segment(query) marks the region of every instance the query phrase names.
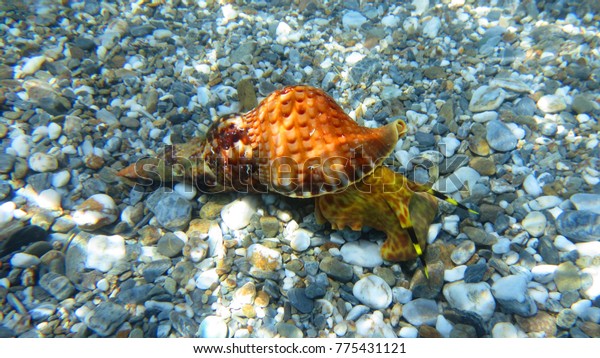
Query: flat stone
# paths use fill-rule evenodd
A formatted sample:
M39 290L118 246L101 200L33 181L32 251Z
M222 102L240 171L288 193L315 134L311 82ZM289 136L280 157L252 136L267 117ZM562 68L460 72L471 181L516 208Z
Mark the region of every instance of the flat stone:
M570 200L577 209L579 211L590 211L600 215L600 194L582 193L578 193L571 196Z
M600 214L591 211L583 210L579 210L575 211L565 211L556 219L556 226L559 233L576 242L583 242L596 241L600 240Z
M303 332L299 328L292 324L283 322L281 322L276 325L277 334L278 333L281 337L286 338L303 338L304 336Z
M465 240L458 245L453 251L451 255L451 260L457 265L461 265L465 263L472 257L475 252L475 243L469 240Z
M72 296L75 291L74 287L67 277L53 272L48 272L42 276L39 283L41 287L49 293L58 300L61 301Z
M529 333L543 332L545 335L545 337L552 337L556 336L557 330L556 321L554 317L546 312L540 311L534 316L525 318L517 315L515 317L517 324L522 328L524 332Z
M527 279L522 275L511 275L498 279L492 286L492 292L496 300L507 313L514 313L524 317L531 317L537 313L537 307L534 301L527 293Z
M330 277L338 281L343 282L349 282L352 278L354 274L353 271L352 266L343 262L342 262L335 258L331 257L325 257L319 265L320 270L326 273Z
M191 216L192 206L190 202L176 192L171 191L157 190L151 195L146 202L147 207L154 213L157 220L160 225L165 228L172 231L176 231L185 229L191 221Z
M408 322L414 326L428 325L431 326L435 325L439 314L436 301L430 299L418 298L405 304L402 308L402 315Z
M545 231L547 220L544 214L538 211L532 211L523 219L522 224L523 228L533 237L540 237Z
M480 112L494 110L498 108L503 102L506 96L506 92L502 89L497 87L493 87L484 85L480 87L474 91L469 105L469 110L472 112Z
M262 216L259 220L260 225L262 230L266 238L274 237L278 234L280 227L280 226L279 222L277 218L273 216Z
M354 265L371 268L379 266L383 264L383 259L382 259L379 246L375 243L364 240L359 240L357 241L349 242L343 245L340 250L344 262Z
M84 322L88 328L89 328L101 337L105 337L113 334L120 325L127 320L129 316L129 312L120 305L110 302L102 302L91 312L84 318Z
M547 113L554 113L559 112L565 110L567 106L565 100L562 96L554 95L543 95L537 102L537 106L542 112Z
M305 292L305 288L293 288L288 291L287 295L291 305L295 308L302 313L311 313L314 308L314 301L307 296Z
M160 254L171 258L178 256L182 254L182 250L185 245L184 241L176 235L172 233L168 232L159 239L157 245L157 250Z

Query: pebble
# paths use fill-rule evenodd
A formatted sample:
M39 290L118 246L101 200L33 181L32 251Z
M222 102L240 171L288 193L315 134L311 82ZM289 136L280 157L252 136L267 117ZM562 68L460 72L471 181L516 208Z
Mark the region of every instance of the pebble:
M276 329L278 334L283 338L303 338L304 336L303 332L299 328L292 324L283 322L281 322L277 324Z
M13 220L15 209L16 211L16 205L13 201L9 201L0 205L0 225L3 225L8 223Z
M491 292L489 284L484 282L474 283L465 283L461 281L445 284L443 290L443 294L450 306L456 309L464 311L472 312L477 314L485 321L489 320L492 316L496 307L496 304Z
M224 206L221 211L221 217L227 226L228 227L233 230L238 230L247 226L250 222L251 217L256 211L256 207L259 199L255 196L246 196Z
M39 264L40 263L40 259L36 256L25 253L20 252L13 255L10 260L10 265L14 267L21 268L27 268L35 266Z
M417 338L419 333L418 329L414 327L409 326L407 327L402 327L399 332L399 337L404 338Z
M314 301L308 297L305 292L305 288L293 288L287 292L287 296L289 300L291 305L295 308L301 313L309 313L313 311L314 307Z
M428 325L433 326L436 324L438 315L438 307L436 301L430 299L418 298L405 304L402 308L402 315L408 322L414 326Z
M65 170L52 174L52 178L51 180L52 186L56 188L60 188L66 186L69 182L71 178L71 174L68 170Z
M374 309L383 309L388 307L392 301L392 291L389 285L381 278L375 275L370 275L361 279L355 283L352 291L354 296L363 304Z
M569 211L570 210L562 212L556 221L556 225L558 232L573 241L578 242L583 242L596 241L600 240L600 214L590 211L585 210Z
M162 236L159 240L157 244L157 250L160 254L171 258L178 256L182 254L182 250L185 245L185 243L181 238L176 235L172 233L167 233Z
M145 264L141 270L141 273L145 281L150 283L155 281L159 277L165 273L172 265L171 260L164 259L160 260L153 261L146 265Z
M367 18L365 17L360 13L356 11L351 10L344 14L342 18L342 23L345 28L353 29L360 28L366 21L367 23Z
M439 32L441 28L441 21L439 17L434 16L423 24L423 28L422 30L423 36L427 37L431 39L437 37Z
M487 271L488 267L486 263L481 262L476 264L468 266L464 272L464 283L477 283L483 281L484 278Z
M105 194L94 194L78 206L76 210L72 213L73 221L83 230L92 231L111 224L115 222L119 216L119 210L113 199L109 196Z
M554 281L559 292L575 291L581 288L581 280L578 268L571 262L565 262L558 265L554 275Z
M290 245L295 251L302 252L306 250L310 247L310 240L312 233L307 230L303 229L298 229L291 234Z
M119 235L105 236L107 235L95 235L89 239L87 246L85 267L89 269L95 269L103 272L107 272L119 264L126 262L126 254L125 241L123 237Z
M278 251L267 247L260 244L253 244L248 247L247 252L247 258L253 268L258 270L265 271L276 271L282 268L282 260L281 253Z
M534 280L540 283L544 284L554 281L555 273L558 267L557 265L537 265L531 269L532 276L533 280Z
M348 264L371 268L383 265L383 259L382 259L379 246L375 243L364 240L360 240L358 241L348 242L341 247L340 252L344 262L348 263Z
M23 78L29 75L32 75L38 71L46 61L47 60L46 56L42 55L38 56L36 56L28 58L21 68L20 74L19 78Z
M527 293L527 285L528 281L526 277L522 275L511 275L498 279L492 286L492 293L497 302L501 305L504 311L508 313L514 313L524 317L531 317L537 313L537 307L534 301Z
M495 338L518 338L518 329L512 324L508 322L498 322L500 323L496 323L492 329L492 337Z
M535 176L534 176L532 172L531 174L527 175L524 181L523 182L523 188L526 192L534 197L536 197L540 196L543 192L543 191L542 187Z
M361 316L356 322L356 333L358 337L371 338L396 338L396 335L393 330L389 323L384 322L383 317L380 312L377 311L372 314Z
M564 329L568 329L574 325L577 320L577 315L572 309L566 308L562 310L561 310L556 317L556 322L557 326Z
M219 276L216 271L215 269L211 269L201 272L197 277L195 282L198 289L205 290L210 289L211 287L219 282Z
M175 192L185 199L190 201L194 199L197 193L196 189L193 185L185 183L178 183L173 186Z
M204 318L199 327L197 336L200 338L227 338L228 329L227 325L221 317L211 315Z
M453 251L450 257L453 262L457 265L461 265L465 263L472 257L475 252L476 248L474 242L469 240L465 240L458 245Z
M486 139L490 147L495 150L503 152L507 152L515 149L518 141L514 134L504 122L498 120L494 120L487 123L486 130Z
M351 265L342 262L335 258L331 257L326 257L320 262L319 267L321 271L325 272L328 276L337 281L344 282L342 283L351 281L354 274L353 270Z
M559 112L565 110L567 106L565 100L562 96L554 95L543 95L537 102L537 106L542 112L547 113L554 113Z
M531 333L542 332L547 337L555 337L557 329L555 317L543 311L539 311L535 316L526 318L516 315L515 319L520 327L527 333Z
M469 110L472 112L481 112L494 110L498 108L503 103L506 96L506 92L501 88L484 85L478 88L473 92L471 100L469 104Z
M600 194L582 193L578 193L571 196L570 200L578 211L590 211L596 214L600 214Z
M461 143L459 140L453 137L444 137L438 141L438 147L440 152L446 157L451 157L455 154Z
M465 272L467 268L468 267L464 265L460 265L449 270L445 270L444 273L444 281L449 282L453 282L461 280L464 278Z
M39 283L40 287L41 287L49 293L55 298L60 301L64 300L72 296L75 291L74 287L67 277L53 272L48 272L41 277Z
M40 152L36 152L31 155L28 160L29 168L35 171L40 172L50 172L56 170L58 167L58 162L55 156Z
M103 337L109 336L115 332L119 326L128 319L129 313L126 309L119 305L111 302L102 302L87 315L84 318L84 322L86 326L100 336Z
M538 211L532 211L523 219L522 224L523 228L533 237L539 237L543 235L545 231L547 220L544 214Z
M192 217L191 215L192 207L191 203L178 193L171 191L161 191L157 190L146 200L146 206L154 213L157 220L160 225L168 230L175 231L184 230L189 224Z
M262 216L259 220L261 227L262 230L266 238L274 237L278 234L280 227L279 221L278 221L276 217L272 216Z
M393 301L398 303L405 304L411 301L412 299L412 291L406 288L402 287L393 287L392 289L392 293Z

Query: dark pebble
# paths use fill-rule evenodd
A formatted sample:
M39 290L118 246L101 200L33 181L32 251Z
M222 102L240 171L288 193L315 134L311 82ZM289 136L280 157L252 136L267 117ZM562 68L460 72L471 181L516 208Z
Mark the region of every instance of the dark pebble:
M142 274L146 282L153 282L159 277L167 271L172 265L171 260L165 259L153 261L143 268Z
M548 264L556 265L560 263L560 256L558 250L554 246L552 240L546 237L544 237L539 240L538 251L543 260Z
M98 335L103 337L111 335L128 317L129 313L126 309L119 305L111 302L103 302L98 305L89 315L85 317L84 322L88 328L97 333Z
M342 282L348 282L352 279L353 275L353 271L352 266L342 262L332 257L326 257L320 262L319 268L329 276L335 280Z
M314 301L306 295L306 288L293 288L287 292L287 296L291 305L295 308L302 313L309 313L313 311L314 305Z
M433 134L431 133L427 133L419 131L415 133L415 139L418 143L418 146L421 147L425 148L432 147L435 145L435 138Z
M130 34L135 37L138 37L145 36L151 33L155 30L155 27L151 25L147 24L142 24L144 25L132 26L129 30Z
M467 283L474 283L481 282L487 270L487 264L485 263L476 263L478 264L468 266L466 270L465 271L464 278L464 282Z
M136 303L137 304L142 304L150 298L150 292L155 285L149 284L144 284L142 285L133 287L125 289L121 288L120 292L116 295L116 301L124 304Z
M74 41L74 45L83 50L89 51L93 50L96 46L95 42L91 38L80 36L81 37L77 37Z
M466 165L469 163L469 157L465 155L461 154L457 154L449 158L444 158L440 164L439 167L440 174L445 174L454 173L457 169Z
M183 313L172 311L169 316L173 329L179 333L183 337L195 337L197 330L198 332L199 325L195 321L188 317Z
M7 198L10 194L12 190L12 188L8 182L4 180L0 180L0 201L1 201Z
M441 262L436 262L428 264L429 278L425 277L421 270L415 272L410 283L410 289L413 294L413 299L418 298L435 299L441 292L444 282L444 264Z
M318 284L314 283L307 285L305 292L306 296L311 299L320 298L324 296L326 292L326 288Z
M442 135L442 136L449 132L449 129L445 124L441 123L436 123L432 128L432 133L436 135Z
M11 172L13 168L14 164L16 160L16 157L12 155L4 153L0 153L0 173L6 174Z

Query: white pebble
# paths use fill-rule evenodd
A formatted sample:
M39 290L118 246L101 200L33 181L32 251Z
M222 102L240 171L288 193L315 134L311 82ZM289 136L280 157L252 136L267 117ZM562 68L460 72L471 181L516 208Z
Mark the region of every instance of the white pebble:
M215 316L207 316L201 323L197 333L200 338L227 338L228 327L221 317Z
M460 265L449 270L445 270L444 273L444 280L447 282L453 282L464 279L464 274L466 270L467 266L465 265Z
M257 197L253 196L246 196L224 206L221 211L221 217L227 226L228 227L233 230L238 230L247 226L250 222L251 217L256 212L256 208L258 201Z
M556 248L557 249L564 252L569 252L576 249L576 245L564 236L562 235L557 235L555 238L553 243Z
M535 281L543 284L548 283L554 280L554 276L558 266L545 264L546 265L537 265L531 269L532 276Z
M438 143L438 147L441 153L446 157L451 157L453 156L460 145L461 142L457 139L453 137L443 137Z
M566 104L565 100L562 96L554 95L545 95L540 98L537 103L538 108L542 111L546 113L554 113L559 112L566 109Z
M427 37L431 39L436 38L441 27L441 20L437 17L433 17L425 23L423 27L423 36Z
M28 157L31 149L30 137L25 135L22 135L15 138L11 141L11 147L16 153L16 155L22 158Z
M30 254L19 252L21 253L18 253L14 254L10 260L10 264L14 267L21 268L28 268L39 264L40 263L40 259L36 256Z
M74 221L82 230L94 230L107 225L114 223L117 219L119 215L119 210L116 204L112 198L105 194L95 194L80 204L72 215Z
M62 130L61 126L56 123L52 122L48 125L48 138L51 140L55 140L59 138L62 132Z
M417 338L418 336L418 331L415 327L409 326L405 326L400 329L399 336L403 338Z
M379 246L372 242L364 240L359 240L344 244L341 248L340 251L344 261L350 264L365 267L375 267L380 266L383 262L381 255Z
M48 136L48 127L44 126L40 126L36 128L35 128L33 132L31 134L31 138L34 143L36 143Z
M203 271L196 279L196 286L198 289L205 290L210 288L214 284L218 283L219 279L219 277L216 271L216 269L208 269L210 270Z
M498 322L492 329L492 337L495 338L518 338L518 331L516 327L512 324L508 322Z
M543 192L542 188L538 181L533 174L534 173L530 173L525 179L523 183L523 189L529 194L535 197L536 197L540 196Z
M404 31L409 35L415 34L418 30L419 26L419 20L415 17L407 17L403 22L402 26Z
M361 27L367 20L362 14L356 11L351 10L344 14L342 18L343 27L353 29Z
M37 199L37 202L40 208L51 210L61 210L61 194L53 189L42 190Z
M176 183L174 187L174 191L181 195L181 196L187 200L192 200L196 197L197 192L196 188L192 185L187 183Z
M375 275L370 275L357 281L353 288L353 295L362 303L374 309L385 309L392 303L392 291L388 284L381 278Z
M96 283L96 287L101 291L103 292L107 291L110 287L109 281L104 278L102 278Z
M45 153L40 152L36 152L29 157L28 163L30 168L35 171L40 172L47 172L55 170L58 168L58 162L56 158L52 156Z
M12 201L8 201L0 205L0 225L6 224L12 220L14 216L14 212L16 208L16 204Z
M392 294L394 302L399 302L397 303L405 304L411 301L412 299L412 291L403 287L394 287L392 290Z
M39 70L46 60L46 56L40 55L42 56L37 56L29 58L23 65L21 69L20 78L22 78L28 75L32 75L33 74Z
M53 173L51 181L53 187L58 188L65 186L69 181L71 177L71 175L69 171L68 170L64 170L56 173Z
M482 112L473 114L473 117L472 117L475 122L484 123L494 120L498 119L498 112L494 111L486 111Z
M436 323L436 330L445 338L449 338L453 327L452 323L446 319L443 315L438 315Z
M523 219L522 224L523 228L533 237L540 237L545 231L547 220L544 214L538 211L532 211Z
M125 239L119 235L105 236L107 235L96 235L89 240L87 246L87 255L85 265L86 268L91 269L96 269L103 272L106 272L121 263L125 262L126 258Z
M399 24L400 20L397 16L393 15L388 15L384 17L383 17L381 21L382 25L386 26L384 27L396 28Z
M290 246L296 251L301 252L307 250L310 245L310 238L313 234L307 230L303 229L298 229L292 233L290 242Z

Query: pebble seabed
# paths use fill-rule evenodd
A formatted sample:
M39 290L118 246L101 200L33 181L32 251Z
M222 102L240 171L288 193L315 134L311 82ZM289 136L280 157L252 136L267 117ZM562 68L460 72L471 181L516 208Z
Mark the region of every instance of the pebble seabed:
M598 119L600 112L600 4L597 0L533 1L416 0L392 6L388 2L330 1L233 1L23 1L0 2L0 201L0 337L600 337L600 160ZM183 142L203 134L214 118L249 108L278 87L303 83L324 89L356 120L367 126L380 126L400 117L410 128L386 164L414 179L424 182L479 211L476 217L443 203L430 232L426 256L431 277L427 281L413 263L385 263L378 254L385 235L374 230L338 231L315 223L312 202L273 195L203 194L183 183L170 187L128 187L114 173L139 158L154 155L167 144Z

